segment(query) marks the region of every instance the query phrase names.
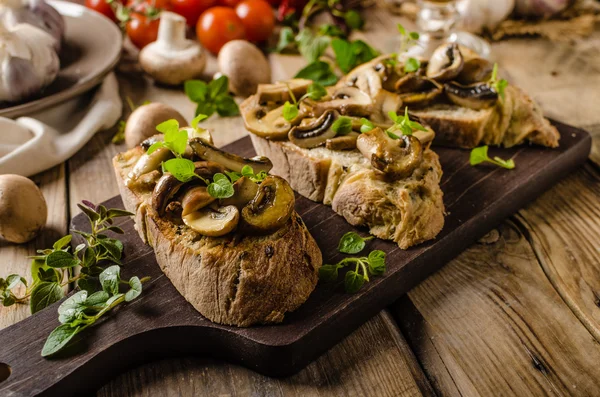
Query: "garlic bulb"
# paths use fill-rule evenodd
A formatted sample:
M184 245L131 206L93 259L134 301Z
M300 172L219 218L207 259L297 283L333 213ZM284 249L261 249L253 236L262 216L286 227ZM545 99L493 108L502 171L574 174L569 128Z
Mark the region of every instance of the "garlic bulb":
M65 24L61 15L52 7L43 0L0 0L0 22L10 28L22 23L30 24L48 33L54 38L56 51L60 50L61 44L64 37Z
M19 24L10 29L0 25L0 101L19 101L37 94L55 79L59 70L59 58L54 48L55 40L47 33L29 24Z
M520 17L540 19L544 19L549 18L558 14L574 3L574 0L516 0L515 9L515 15Z
M507 18L513 10L515 4L515 0L460 0L457 4L457 8L462 17L462 28L467 31L474 33L480 33L484 30L494 31L498 24Z

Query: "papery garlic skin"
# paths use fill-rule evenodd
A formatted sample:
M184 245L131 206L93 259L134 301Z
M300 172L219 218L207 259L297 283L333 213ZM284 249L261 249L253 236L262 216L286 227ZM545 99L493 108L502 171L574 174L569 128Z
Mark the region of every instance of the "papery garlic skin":
M469 32L476 33L480 33L484 30L492 31L511 14L515 5L515 0L459 0L457 4L457 8L462 17L461 24L461 28Z
M21 23L30 24L50 34L55 39L55 50L59 51L64 38L65 24L62 16L51 6L46 3L45 0L0 0L0 23L9 28L14 27Z
M54 48L55 42L54 38L44 31L27 24L20 24L8 29L0 24L0 101L17 102L37 94L45 87L54 81L60 68L59 58Z

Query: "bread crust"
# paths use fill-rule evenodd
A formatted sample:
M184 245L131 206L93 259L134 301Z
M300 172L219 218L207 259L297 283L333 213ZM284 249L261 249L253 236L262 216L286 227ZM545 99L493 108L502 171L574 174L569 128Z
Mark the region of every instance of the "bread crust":
M439 185L442 173L439 157L430 149L424 150L424 160L411 176L397 181L386 180L382 174L372 169L358 151L344 152L345 157L335 156L336 152L321 148L309 150L300 148L287 141L270 141L252 134L251 139L258 154L268 156L274 164L273 173L287 179L294 190L312 200L333 206L333 210L343 217L352 225L369 227L370 233L380 238L395 241L402 250L434 238L443 229L444 219L443 194Z
M284 320L285 313L295 310L304 303L316 286L318 279L318 270L322 264L321 252L299 216L294 212L287 224L276 232L266 236L244 236L233 234L218 238L202 236L187 227L178 218L160 217L146 204L151 191L128 188L124 183L127 173L143 152L139 147L115 156L113 163L125 208L135 214L136 228L142 239L153 247L159 266L183 297L208 319L221 324L245 327L257 324L278 323Z

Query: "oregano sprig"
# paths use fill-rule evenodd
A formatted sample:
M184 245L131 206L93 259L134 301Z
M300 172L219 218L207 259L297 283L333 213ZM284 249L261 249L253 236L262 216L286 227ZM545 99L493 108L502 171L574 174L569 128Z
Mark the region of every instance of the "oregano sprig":
M407 51L410 47L418 43L419 37L419 33L413 31L409 32L405 29L403 25L397 23L397 29L400 35L400 45L398 51L399 53L403 53ZM411 73L416 71L422 66L419 60L413 57L406 58L404 65L404 71L407 73Z
M470 156L470 164L473 166L480 164L484 162L488 162L496 165L503 168L510 169L515 169L515 164L513 159L505 160L497 156L490 158L488 155L488 145L472 149Z
M300 103L305 99L319 100L320 99L327 94L326 89L321 85L315 82L314 82L307 87L307 92L301 97L297 100L292 90L288 86L288 90L290 98L293 102L286 101L283 108L283 115L285 120L290 121L294 119L298 116Z
M508 84L507 80L503 79L498 80L498 65L496 62L493 67L492 73L490 79L488 83L498 94L504 102L505 96L505 89Z

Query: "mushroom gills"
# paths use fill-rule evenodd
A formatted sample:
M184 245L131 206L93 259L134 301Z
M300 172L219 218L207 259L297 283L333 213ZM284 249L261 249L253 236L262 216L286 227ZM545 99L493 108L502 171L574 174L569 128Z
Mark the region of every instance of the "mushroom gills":
M398 139L392 138L380 128L376 128L362 134L357 139L357 147L362 154L369 160L374 168L395 179L400 179L410 176L415 169L420 165L423 159L423 148L418 138L410 135L400 135Z
M258 191L258 184L252 181L246 177L242 177L233 184L234 190L234 194L232 197L220 200L222 205L232 205L236 206L240 210L253 199Z
M289 133L289 140L298 146L304 148L312 148L323 145L329 139L335 137L336 132L331 129L331 127L335 119L335 113L332 109L324 113L318 118L311 123L294 127Z
M273 165L271 161L267 158L262 156L258 156L251 158L244 158L240 156L223 151L211 145L199 138L194 138L188 142L196 154L202 159L217 163L232 171L240 172L245 165L251 166L254 172L258 174L263 171L268 172L272 169Z
M275 176L268 176L260 185L255 196L242 210L242 230L247 233L267 234L276 231L285 225L293 212L295 201L294 193L288 183L282 178Z
M235 206L232 205L228 206L223 206L216 209L206 207L198 211L193 212L182 217L184 223L192 229L202 235L212 237L219 237L227 234L231 232L237 227L239 220L239 211Z
M455 43L448 43L440 46L434 51L428 63L426 76L439 82L451 80L458 76L462 69L464 64L463 57L457 44Z
M465 86L455 82L445 83L444 88L447 96L454 104L476 110L489 108L495 105L498 100L498 94L490 84L486 83L477 83Z

